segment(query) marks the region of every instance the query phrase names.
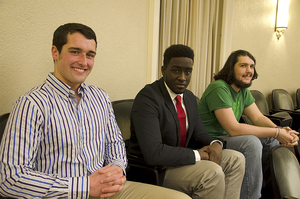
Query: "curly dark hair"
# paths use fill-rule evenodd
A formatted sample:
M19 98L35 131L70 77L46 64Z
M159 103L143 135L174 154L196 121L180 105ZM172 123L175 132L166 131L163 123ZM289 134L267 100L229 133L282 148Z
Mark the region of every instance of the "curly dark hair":
M95 42L97 47L97 41L95 32L89 27L85 25L78 23L68 23L58 27L55 31L53 35L53 38L52 45L56 46L57 49L59 53L61 52L63 45L65 45L67 42L67 36L69 33L72 34L78 32L85 36L84 37L88 39L93 39Z
M184 57L191 58L194 62L194 54L193 50L189 47L185 45L179 44L175 44L177 45L172 45L166 49L164 53L164 57L163 64L164 68L168 68L167 67L170 61L173 57Z
M235 65L238 61L238 57L241 56L247 56L254 61L254 64L256 64L256 60L255 60L254 56L247 51L243 50L239 50L232 52L228 58L224 66L219 72L217 75L214 75L214 79L216 80L221 79L228 83L229 85L233 84L235 80L234 67ZM258 75L256 71L256 68L254 68L254 74L252 78L252 80L257 79Z

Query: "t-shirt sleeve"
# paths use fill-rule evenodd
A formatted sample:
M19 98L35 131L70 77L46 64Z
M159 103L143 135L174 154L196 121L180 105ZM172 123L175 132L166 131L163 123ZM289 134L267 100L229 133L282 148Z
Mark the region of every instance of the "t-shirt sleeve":
M244 108L245 106L245 108L251 105L255 102L255 100L248 88L246 89L245 90L244 96L245 102Z
M217 109L223 108L227 108L232 107L232 103L229 103L233 100L230 100L231 96L230 95L230 90L225 87L217 87L211 91L206 97L207 98L206 100L208 107L209 111L212 112Z

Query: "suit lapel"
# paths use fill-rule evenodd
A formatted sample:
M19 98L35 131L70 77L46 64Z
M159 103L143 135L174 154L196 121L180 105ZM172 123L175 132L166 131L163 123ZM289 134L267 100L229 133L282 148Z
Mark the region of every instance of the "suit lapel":
M162 77L159 81L160 90L161 90L164 100L165 104L171 113L174 120L176 124L177 129L178 145L179 147L180 141L180 126L179 121L176 110L174 106L173 102L168 92L166 87L165 86L163 78Z
M185 93L187 92L184 92L184 97L183 98L187 114L186 112L186 114L188 118L188 123L189 127L188 127L186 143L188 143L191 137L192 133L190 129L193 129L193 122L191 120L194 111L191 105L193 103L194 103L193 99L192 99L187 95Z

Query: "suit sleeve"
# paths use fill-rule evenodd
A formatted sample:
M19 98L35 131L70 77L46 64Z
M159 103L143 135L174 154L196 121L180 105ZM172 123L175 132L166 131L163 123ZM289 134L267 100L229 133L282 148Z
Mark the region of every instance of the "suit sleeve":
M192 93L189 93L189 95L185 96L186 104L187 109L189 117L189 122L191 134L191 139L190 137L188 147L195 149L198 149L208 145L215 139L211 136L209 134L205 128L204 124L203 123L197 110L197 102Z

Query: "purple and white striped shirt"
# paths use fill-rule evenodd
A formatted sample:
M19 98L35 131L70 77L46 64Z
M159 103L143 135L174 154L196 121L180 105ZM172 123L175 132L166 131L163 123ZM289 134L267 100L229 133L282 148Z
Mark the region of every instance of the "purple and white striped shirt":
M75 93L70 87L59 80L50 73L44 83L19 98L14 105L7 123L0 147L0 195L19 198L88 198L89 192L89 175L105 165L110 164L119 166L125 171L127 163L125 148L121 133L117 125L109 98L106 92L96 87L82 83L78 91L83 96L77 105L74 99Z

